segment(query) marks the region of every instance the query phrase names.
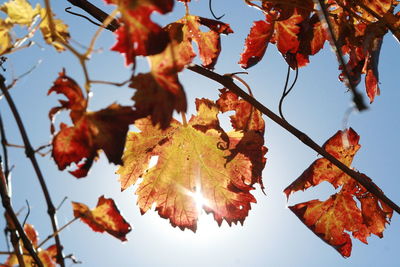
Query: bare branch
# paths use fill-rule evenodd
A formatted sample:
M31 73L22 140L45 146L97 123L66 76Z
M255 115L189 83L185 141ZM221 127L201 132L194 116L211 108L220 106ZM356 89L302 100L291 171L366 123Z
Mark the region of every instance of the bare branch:
M43 267L43 264L39 258L37 253L30 240L26 235L22 226L18 220L17 216L15 213L11 204L11 200L8 192L8 188L1 164L0 165L0 193L2 201L2 204L6 212L6 218L9 229L11 233L11 243L12 243L20 265L24 267L24 265L19 244L19 237L22 240L24 247L28 252L29 254L34 260L39 267Z
M45 181L35 156L35 154L20 116L16 106L9 93L5 85L5 81L4 77L0 74L0 88L5 97L8 104L11 110L17 124L25 147L25 154L30 160L37 176L45 198L47 206L47 212L50 218L52 226L53 232L57 233L58 229L56 215L56 210L53 203ZM62 247L60 239L58 235L56 235L55 238L57 249L57 262L63 267L65 266L64 259L62 253Z

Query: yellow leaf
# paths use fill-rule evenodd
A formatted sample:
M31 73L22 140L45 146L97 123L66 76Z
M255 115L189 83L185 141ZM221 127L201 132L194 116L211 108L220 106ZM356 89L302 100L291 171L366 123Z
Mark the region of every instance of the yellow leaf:
M0 55L1 55L8 51L7 50L11 48L12 46L11 38L9 34L9 29L12 28L12 24L6 22L0 18Z
M6 19L6 22L14 24L17 24L29 26L33 21L36 15L37 16L40 12L40 6L38 3L34 9L33 9L31 5L28 1L24 0L11 0L8 2L3 4L0 8L1 11L5 12L8 16Z
M40 25L40 29L45 40L47 44L51 44L58 52L64 51L65 49L63 45L52 38L49 24L49 20L47 14L46 9L42 8L40 11L40 15L43 20ZM61 39L65 42L67 42L70 37L69 31L68 29L68 25L64 24L62 20L58 19L53 19L53 21L55 25L55 34Z
M242 223L248 215L251 204L257 202L250 191L254 189L253 185L261 182L260 177L262 169L258 167L261 161L262 168L265 163L264 155L266 150L263 146L263 142L258 142L258 146L246 145L241 141L251 132L243 131L224 132L219 125L218 117L219 107L212 101L205 99L197 99L196 104L198 115L193 117L184 125L175 120L171 121L171 126L164 130L152 125L151 119L143 119L134 124L142 131L138 133L131 133L127 139L126 148L123 158L124 164L117 172L120 176L122 190L137 182L139 177L143 178L136 192L138 196L138 205L142 213L147 212L155 203L156 209L161 217L169 219L173 227L177 226L182 229L186 228L196 231L199 213L203 210L207 213L213 213L215 219L220 226L224 219L229 225L238 222ZM153 157L158 158L156 166L149 168ZM260 134L254 138L263 138Z

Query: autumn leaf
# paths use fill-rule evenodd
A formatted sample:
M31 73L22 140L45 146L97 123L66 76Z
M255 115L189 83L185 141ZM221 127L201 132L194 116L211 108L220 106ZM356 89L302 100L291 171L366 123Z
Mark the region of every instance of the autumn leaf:
M195 55L192 47L189 41L184 36L182 23L172 23L166 27L170 37L170 42L166 48L162 53L148 57L151 65L151 73L139 74L133 77L131 81L130 87L138 89L132 99L135 101L135 108L138 115L141 119L150 115L154 125L158 124L163 128L168 127L174 110L178 112L185 112L187 107L186 98L183 88L178 79L178 73L183 70L186 65L191 63Z
M140 55L145 56L161 53L169 43L168 33L163 30L160 26L152 21L150 17L154 11L164 15L173 9L174 0L136 0L132 1L114 0L106 0L107 3L117 5L118 9L122 14L121 20L122 24L116 32L117 38L117 42L112 49L113 50L125 54L126 64L128 65L135 62L135 57Z
M228 34L232 32L228 24L195 16L188 15L174 23L167 25L164 29L169 35L169 43L163 52L155 55L148 56L151 68L150 72L145 74L141 73L132 77L130 87L138 89L132 99L135 101L135 108L138 116L142 118L150 116L154 125L158 124L164 129L169 126L174 111L181 112L186 112L187 105L184 91L177 74L182 71L187 65L191 63L196 55L194 51L192 41L194 41L198 44L200 57L204 65L210 68L214 66L219 55L220 49L220 33ZM205 25L211 29L207 32L200 31L200 25Z
M9 33L9 31L12 27L12 24L10 24L6 22L0 18L0 55L2 55L12 48L12 42L11 37Z
M367 94L372 104L376 96L380 94L378 68L380 49L384 35L388 32L389 26L395 36L399 35L394 29L398 28L399 14L394 14L399 1L387 0L339 1L333 0L328 2L328 16L338 45L337 49L341 49L343 54L348 56L349 60L346 64L349 74L349 78L355 86L361 82L361 76L365 74L365 86ZM320 20L312 0L305 1L292 0L288 1L262 1L262 5L257 7L266 15L265 22L258 21L252 27L245 43L245 49L239 62L244 69L256 64L260 61L269 43L276 44L279 51L292 69L303 67L309 63L309 56L317 54L322 49L327 38L327 31ZM345 73L341 72L339 77L343 82ZM255 5L250 1L246 1L250 6ZM343 70L342 65L338 68Z
M246 69L256 64L261 60L264 55L270 40L274 31L274 25L268 22L262 20L254 22L249 34L246 39L245 44L245 49L241 56L239 63L242 67Z
M33 225L26 223L24 226L24 231L29 240L31 241L32 245L36 250L39 258L42 262L44 267L56 267L56 260L57 250L55 245L50 246L46 249L39 248L38 245L39 236ZM33 267L37 266L33 259L23 245L23 241L20 241L22 247L24 252L23 259L25 266L29 267ZM12 253L7 259L4 265L10 267L15 266L20 266L16 255Z
M122 164L121 159L124 147L129 124L132 124L136 117L134 112L131 107L125 107L114 103L106 108L95 112L86 111L86 100L79 85L62 71L50 89L49 94L53 92L60 94L64 94L68 100L60 100L61 106L52 108L49 113L50 120L53 121L55 114L61 110L70 110L70 116L74 125L69 127L63 123L60 124L60 131L54 135L52 143L53 148L52 155L59 169L63 170L73 163L77 163L77 170L69 172L78 178L85 177L90 169L95 159L97 159L99 150L103 150L110 162L117 164ZM52 124L51 128L52 134L54 131L54 127Z
M187 15L181 20L184 25L183 30L185 37L196 42L199 50L199 55L203 66L207 68L213 68L216 63L221 50L220 37L220 33L227 34L233 33L233 32L229 25L215 20L207 19L196 16L191 15ZM207 32L202 32L199 27L203 25L207 27L211 30Z
M129 134L123 158L124 164L117 172L120 176L121 188L125 189L129 186L136 183L139 177L143 178L136 192L138 196L138 204L142 214L148 211L155 202L159 216L170 220L172 226L183 229L187 228L196 231L198 217L202 208L208 213L212 212L219 225L225 220L231 225L231 223L243 222L247 216L250 209L250 204L256 201L254 197L250 192L258 181L262 171L257 169L259 162L265 162L264 153L253 157L249 154L251 150L239 144L245 134L242 130L226 133L220 128L217 116L219 109L215 103L206 99L197 99L196 104L198 115L191 118L186 126L173 119L169 128L163 129L153 126L149 119L144 119L137 121L136 126L142 132ZM154 167L147 169L152 157L158 157L158 162ZM262 151L262 142L257 148ZM201 204L199 198L204 200Z
M5 21L7 23L24 25L25 26L30 26L36 16L40 14L40 6L38 3L34 9L29 2L25 0L11 0L0 6L0 10L7 14L8 16Z
M44 39L47 44L51 45L59 52L64 51L65 47L61 44L59 40L54 40L52 34L51 36L51 32L49 22L49 17L45 8L40 9L40 15L42 19L42 21L40 24L40 29ZM63 21L59 19L53 18L54 28L55 33L56 37L67 43L70 38L68 27Z
M75 218L79 218L90 227L93 231L102 233L106 232L122 241L127 241L126 236L131 230L131 226L122 216L115 203L113 199L100 196L98 202L95 208L91 210L84 204L76 202L72 202L73 210Z
M356 238L367 244L367 239L372 233L382 238L385 224L389 222L393 211L387 205L365 189L365 188L339 169L325 158L320 158L313 163L304 173L283 191L288 197L291 193L317 185L324 181L331 183L336 188L341 187L339 192L329 197L326 201L314 200L302 203L289 207L307 227L323 240L334 248L344 257L348 257L351 255L352 243L349 232ZM350 166L356 153L360 147L358 134L351 128L344 131L339 131L324 144L324 149L347 166ZM371 180L367 176L363 174L364 179Z

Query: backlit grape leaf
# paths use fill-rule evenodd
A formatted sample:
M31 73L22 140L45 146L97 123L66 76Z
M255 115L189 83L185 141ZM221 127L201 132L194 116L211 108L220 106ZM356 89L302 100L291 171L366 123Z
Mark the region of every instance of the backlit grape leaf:
M196 104L198 115L191 118L186 126L173 119L169 128L162 130L152 124L149 119L138 120L136 126L142 131L138 133L130 133L127 142L127 147L124 153L124 165L119 168L120 179L122 190L137 182L138 177L144 178L136 192L138 196L138 205L142 213L147 212L154 203L159 214L162 218L169 219L172 225L183 229L187 228L196 231L198 217L202 208L208 213L212 212L219 225L225 220L230 224L244 221L248 214L251 203L256 201L250 191L255 183L259 182L260 171L255 173L259 162L263 162L266 149L262 149L263 143L259 143L259 150L263 150L264 154L258 154L259 159L249 153L257 148L248 148L240 143L246 131L235 131L226 133L220 128L217 116L219 109L215 103L206 99L197 99ZM151 157L157 157L158 161L155 166L147 170Z
M122 241L127 241L126 236L131 230L131 226L122 216L113 199L100 196L98 202L95 208L91 210L84 204L76 202L72 202L73 210L75 218L79 218L90 227L93 231L102 233L106 232Z
M372 233L382 238L385 224L389 222L393 212L390 208L353 179L324 158L320 158L313 163L304 173L283 191L288 197L291 193L317 185L324 181L331 183L336 188L341 187L339 192L331 196L326 201L314 200L302 203L289 207L307 227L308 227L319 237L338 251L344 257L349 257L351 254L352 242L348 232L352 233L352 236L367 244L367 239ZM346 165L350 166L355 154L360 147L358 134L351 128L344 131L339 131L324 144L325 150ZM363 174L364 179L371 180L367 176Z
M261 60L264 55L270 40L274 31L273 24L262 20L254 22L249 34L246 39L245 44L245 49L241 56L239 63L242 67L246 69L256 64Z
M117 38L117 42L112 49L121 53L125 54L126 64L128 65L135 62L135 57L139 55L144 56L157 54L162 52L169 42L168 33L162 29L159 25L153 22L150 17L154 11L164 15L173 9L174 0L135 0L131 1L117 0L106 0L106 3L118 5L118 10L122 13L121 22L122 24L116 32Z
M44 250L45 249L38 248L38 241L39 239L38 234L33 225L26 223L24 226L24 230L26 235L31 242L34 248L37 250L39 259L42 261L44 267L56 267L56 261L57 249L55 245L53 245ZM22 240L20 243L24 253L23 258L26 267L33 267L37 266L33 258L29 255L28 251L24 248ZM15 266L20 266L16 255L12 253L7 259L4 265L10 267Z
M196 16L188 15L181 20L184 25L183 29L185 37L196 42L198 46L199 50L199 55L203 66L207 68L213 68L216 63L221 50L220 37L220 33L227 34L233 33L233 32L229 25L215 20L207 19ZM207 26L211 30L207 32L202 32L200 29L200 25Z
M121 158L129 125L133 123L136 117L134 112L131 107L125 107L114 103L106 108L95 112L86 111L86 101L78 84L63 71L50 89L49 94L53 92L60 94L64 94L68 100L60 100L61 106L53 108L49 111L49 116L51 120L58 111L65 109L70 110L70 116L74 125L69 127L63 123L60 124L60 131L54 135L52 143L53 148L52 155L59 169L62 170L71 164L76 163L78 168L70 173L78 178L85 177L97 156L100 149L104 151L109 161L116 164L122 164ZM53 125L51 130L54 131Z
M297 35L300 31L300 26L298 25L303 19L301 15L297 14L293 14L288 20L280 21L275 22L275 28L276 30L273 38L273 42L276 42L278 49L282 54L291 53L295 53L298 49L299 45L299 41Z
M220 50L220 39L219 35L222 33L227 34L232 32L229 25L216 21L194 16L188 15L174 23L167 25L164 29L169 35L169 43L163 52L147 57L150 63L151 69L150 73L136 75L132 77L130 87L137 89L133 98L138 116L143 118L151 115L153 124L158 124L164 129L169 126L172 117L173 111L181 112L185 112L187 106L185 94L182 86L178 78L178 73L191 63L196 55L193 49L192 41L197 42L199 49L200 57L204 65L210 68L214 66L217 60ZM199 30L200 25L205 25L211 29L205 33Z
M40 6L41 5L37 4L34 9L29 2L25 0L11 0L0 6L0 10L7 14L8 16L5 21L8 23L29 26L31 25L35 17L40 14Z
M58 41L57 40L53 40L53 38L51 34L47 12L45 8L40 9L40 16L41 14L42 21L40 24L40 29L44 39L46 43L51 45L59 52L64 51L65 49L63 45ZM68 27L63 21L59 19L53 18L53 20L55 27L55 35L63 41L68 43L70 36L69 32Z
M9 31L12 27L12 24L7 23L3 20L0 17L0 55L4 54L6 52L10 49L12 48L12 42L11 37L9 33Z
M162 53L148 57L151 65L151 73L142 74L132 77L130 87L137 89L136 93L132 98L135 102L136 111L139 117L145 117L150 116L154 124L158 124L163 128L167 128L172 118L173 111L181 112L185 112L187 107L186 97L178 78L178 72L182 71L184 67L192 61L195 56L191 43L185 38L182 30L183 26L181 23L173 23L165 27L170 36L170 42L166 48Z

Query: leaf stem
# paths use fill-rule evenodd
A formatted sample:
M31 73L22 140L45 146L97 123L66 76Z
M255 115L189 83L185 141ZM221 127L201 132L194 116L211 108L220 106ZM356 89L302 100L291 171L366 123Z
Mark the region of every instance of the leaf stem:
M187 120L186 115L183 111L182 113L181 111L182 123L185 128L187 125Z
M377 197L387 205L400 214L400 207L396 204L383 193L376 184L362 176L362 174L351 169L344 164L329 153L304 133L299 130L280 117L262 104L257 100L248 94L235 84L231 78L226 76L221 75L197 65L192 65L187 67L190 70L215 81L221 84L248 102L265 115L286 130L299 139L299 140L325 158L363 186L370 192Z

